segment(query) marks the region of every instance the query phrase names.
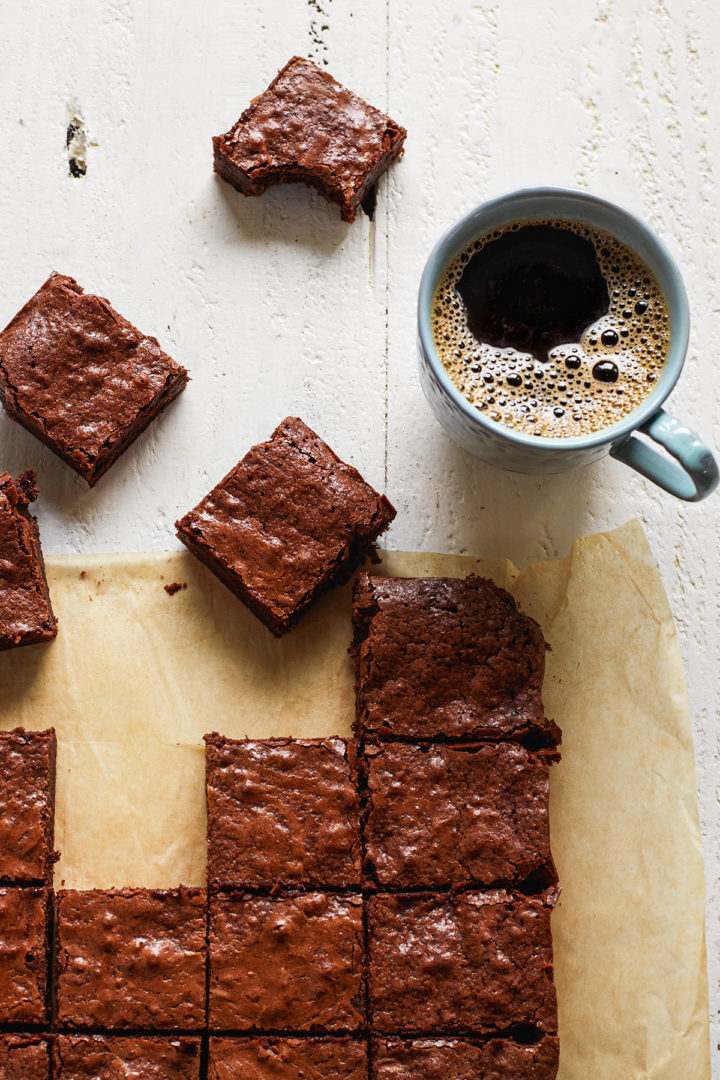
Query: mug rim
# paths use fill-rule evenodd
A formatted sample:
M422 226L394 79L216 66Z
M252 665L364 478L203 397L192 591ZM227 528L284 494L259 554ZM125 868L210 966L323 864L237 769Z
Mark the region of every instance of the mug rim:
M621 441L647 422L658 412L676 384L685 362L689 339L690 321L687 294L678 265L664 243L648 225L622 205L583 190L550 186L539 186L515 189L478 204L444 231L432 249L423 269L418 296L418 330L422 351L440 385L467 417L491 435L500 436L523 448L539 451L588 449ZM441 275L449 264L472 240L459 241L469 224L500 206L532 198L556 198L578 203L579 212L587 202L624 217L664 265L673 290L662 290L668 303L667 291L674 291L675 318L671 318L669 350L663 366L667 374L638 406L620 420L597 431L575 436L536 436L510 428L486 416L460 392L448 374L435 346L430 317L433 296ZM574 220L586 221L580 211ZM509 214L506 224L518 219ZM566 210L557 217L569 217Z

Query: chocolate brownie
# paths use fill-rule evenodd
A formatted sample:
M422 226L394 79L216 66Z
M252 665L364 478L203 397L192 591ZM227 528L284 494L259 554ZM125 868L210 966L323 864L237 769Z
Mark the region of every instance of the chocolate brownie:
M0 1080L50 1080L50 1048L47 1039L31 1035L0 1035Z
M332 77L309 60L295 56L284 67L265 91L254 100L228 132L213 139L215 172L247 196L261 195L271 184L299 181L315 188L329 200L339 204L342 219L353 222L358 207L380 176L401 153L406 135L405 129L341 85Z
M556 756L550 751L532 753L515 743L460 745L435 744L418 746L401 743L383 743L366 747L366 776L368 811L365 828L366 868L372 884L408 888L521 881L534 873L544 874L549 882L556 880L551 862L548 813L549 785L549 760Z
M210 1037L208 1080L306 1080L367 1080L367 1048L365 1042L347 1037L337 1038L277 1038L273 1037L243 1038Z
M296 1032L356 1030L364 1026L363 916L361 896L312 893L282 898L219 894L210 899L210 936L209 1023L212 1030L239 1031L255 1030Z
M54 728L39 733L17 729L0 733L0 884L52 884L53 866L57 856L53 849L55 796L56 741Z
M555 893L530 897L498 891L438 895L425 893L378 895L368 901L370 1026L377 1032L403 1034L493 1033L522 1023L553 1034L557 1029L556 997L553 982L550 915Z
M57 626L50 600L37 520L28 510L29 503L35 500L38 493L33 470L28 470L14 481L8 473L0 473L0 650L46 641L56 636Z
M53 1080L117 1080L135 1078L139 1080L200 1080L201 1047L199 1038L183 1037L176 1038L151 1036L77 1035L61 1035L56 1039L53 1051Z
M338 738L311 740L279 739L235 741L213 733L206 738L208 832L208 883L213 886L251 887L294 884L313 885L326 888L359 885L361 874L361 847L354 744Z
M93 486L158 413L184 388L188 373L161 350L155 338L145 336L112 308L105 298L85 293L73 278L53 273L0 334L0 395L8 415L26 427Z
M461 1039L426 1039L404 1040L396 1038L373 1038L371 1080L555 1080L559 1063L558 1039L553 1036L546 1036L531 1045L523 1045L504 1039L493 1039L483 1042Z
M205 1026L206 895L203 889L148 890L138 888L118 890L63 891L58 894L56 981L58 1023L63 1027L85 1028L192 1031Z
M357 703L357 729L359 734L433 741L441 738L519 739L530 736L540 744L559 742L560 730L544 715L541 694L546 646L539 625L520 611L510 594L484 578L382 578L362 574L356 583L353 613L355 635L352 649L355 660Z
M389 501L371 488L354 468L344 463L301 419L288 417L277 427L269 441L253 447L242 460L194 509L176 523L178 538L278 636L286 632L322 591L345 579L396 515Z
M0 1024L26 1025L43 1024L47 1021L49 950L49 898L47 890L40 888L0 888Z

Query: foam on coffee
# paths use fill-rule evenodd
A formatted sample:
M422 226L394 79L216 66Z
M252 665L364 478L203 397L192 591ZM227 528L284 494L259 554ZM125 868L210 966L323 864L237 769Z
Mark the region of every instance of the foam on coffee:
M670 324L666 301L652 272L637 254L611 234L579 222L561 219L539 219L510 224L474 240L445 270L433 298L432 327L435 346L452 381L472 404L494 421L527 434L550 437L566 437L594 432L615 423L634 410L652 390L666 359L670 340ZM479 341L468 326L468 316L457 287L463 272L474 255L507 233L538 225L567 230L591 241L608 291L608 310L577 336L579 340L558 345L543 355L490 345Z

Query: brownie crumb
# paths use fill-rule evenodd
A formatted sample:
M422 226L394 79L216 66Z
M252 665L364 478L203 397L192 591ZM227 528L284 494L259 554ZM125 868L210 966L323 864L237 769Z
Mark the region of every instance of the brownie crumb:
M174 582L163 586L163 587L166 592L169 596L173 596L178 592L182 590L187 588L187 582Z

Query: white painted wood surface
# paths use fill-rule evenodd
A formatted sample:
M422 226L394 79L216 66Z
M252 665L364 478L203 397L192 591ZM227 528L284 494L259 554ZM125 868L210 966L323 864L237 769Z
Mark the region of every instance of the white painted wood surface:
M720 495L699 506L684 506L611 460L573 474L544 480L505 475L470 458L445 439L422 399L416 376L414 303L423 260L440 231L477 202L514 187L542 183L584 187L625 204L655 226L685 271L694 324L686 372L669 405L712 441L720 408L718 279L720 128L720 7L712 0L513 0L439 4L423 0L78 0L4 0L1 115L4 178L0 184L0 326L7 321L53 269L74 275L86 289L99 292L191 370L188 390L92 492L30 435L0 416L0 466L14 472L34 465L42 492L38 513L47 552L163 549L177 545L171 523L284 415L297 412L393 499L399 511L388 546L510 557L520 564L566 552L574 537L639 516L645 524L673 605L684 653L694 720L707 881L711 1014L717 1018L720 969L719 645ZM293 53L307 54L409 128L406 156L380 184L377 217L348 226L316 194L301 187L275 189L260 200L246 200L212 175L210 137L228 126ZM83 118L88 140L86 176L69 175L65 128L74 112ZM720 1080L717 1024L712 1033L715 1080Z

